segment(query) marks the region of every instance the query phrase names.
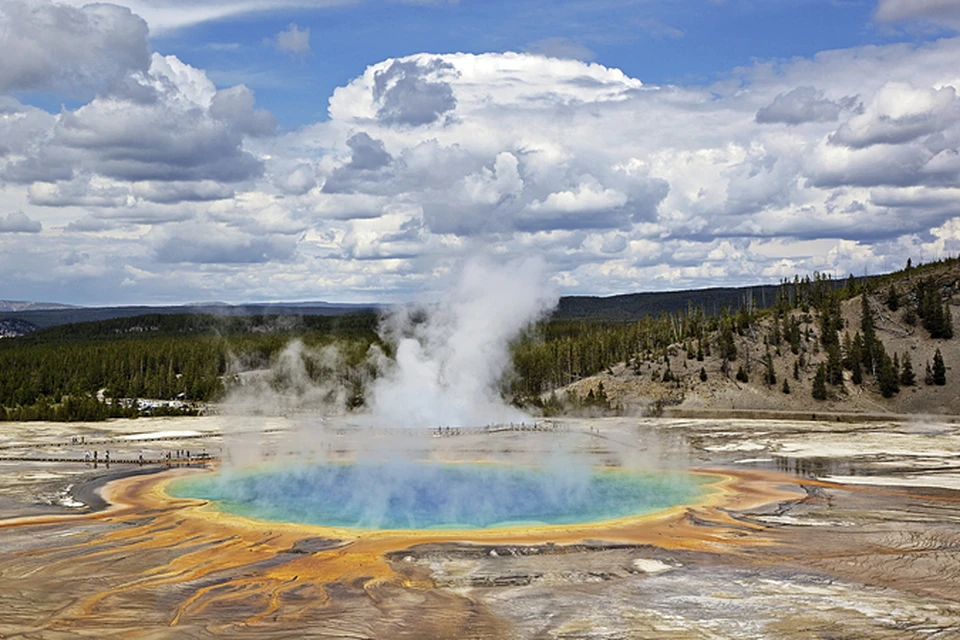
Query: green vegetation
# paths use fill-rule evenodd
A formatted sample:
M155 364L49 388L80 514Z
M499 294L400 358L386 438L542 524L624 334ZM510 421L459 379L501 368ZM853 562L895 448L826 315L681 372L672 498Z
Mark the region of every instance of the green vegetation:
M798 383L812 375L814 398L844 397L844 384L871 385L887 398L917 382L909 354L888 354L877 334L878 313L907 325L919 323L932 339L947 340L954 333L948 303L960 261L953 259L876 278L840 281L820 274L781 282L777 288L764 288L760 307L745 289L738 308L721 305L714 312L701 303L716 303L719 290L689 292L685 309L625 322L608 319L554 319L532 326L512 344L512 374L502 383L505 396L518 405L538 407L548 414L571 408L612 409L607 390L600 384L566 399L557 390L623 363L635 374L678 389L691 379L707 380L707 368L686 363L720 360L719 375L745 384L756 383L790 394L789 374L777 375L778 366L787 373L792 359L792 378ZM184 408L160 407L150 411L194 411L193 404L218 400L243 379L242 372L269 370L289 343L298 339L305 347L302 363L312 382L332 382L346 393L348 408L364 405L364 382L379 374L367 354L375 343L391 358L390 348L377 337L378 316L371 315L227 317L197 314L151 315L52 327L17 338L0 340L0 420L93 420L139 414L135 406L123 399L146 398L184 402ZM939 349L932 363L926 363L924 381L932 385L946 384L946 367ZM860 325L847 327L841 312L842 303L860 295ZM275 371L260 378L278 390L290 381ZM340 358L333 364L313 355L335 344ZM580 300L579 315L592 315ZM615 299L602 299L601 310L611 305ZM637 301L629 296L615 298L624 302Z
M230 374L243 370L268 368L279 352L294 338L300 338L308 348L317 348L336 342L345 354L348 368L362 362L370 345L377 340L375 315L300 318L265 316L242 318L228 318L199 315L153 315L54 327L19 338L0 341L0 420L89 420L135 416L138 412L117 400L123 398L143 398L205 402L220 399L233 381ZM332 373L313 361L306 361L307 372L318 380ZM335 374L349 379L350 370ZM150 409L153 416L164 409ZM179 412L190 413L189 407Z

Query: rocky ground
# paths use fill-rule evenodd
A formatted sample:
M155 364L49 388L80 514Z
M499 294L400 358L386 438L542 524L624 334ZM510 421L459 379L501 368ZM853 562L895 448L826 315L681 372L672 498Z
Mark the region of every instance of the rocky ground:
M3 425L0 470L0 637L137 637L576 638L960 638L960 427L943 421L831 422L611 418L554 422L537 431L471 432L439 438L430 433L398 433L340 422L283 420L241 424L220 418L136 420L94 425ZM534 461L559 449L598 464L640 468L701 468L718 470L736 480L716 506L691 506L653 520L586 531L531 532L503 537L468 536L384 538L321 535L318 531L272 523L238 522L154 491L158 478L200 470L112 462L110 470L81 463L25 461L29 458L81 456L92 440L124 460L145 449L150 459L166 451L206 449L223 457L350 459L359 449L410 453L435 459ZM95 512L97 488L119 472L160 470L108 486L115 510ZM88 441L79 448L70 443L78 435Z

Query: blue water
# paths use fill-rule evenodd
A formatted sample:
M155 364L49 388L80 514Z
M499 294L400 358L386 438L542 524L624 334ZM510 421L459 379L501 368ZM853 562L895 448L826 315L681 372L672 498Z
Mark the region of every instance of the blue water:
M330 464L261 469L245 472L230 472L178 481L169 488L172 495L214 501L224 511L256 519L362 529L477 529L538 524L555 525L594 522L649 513L698 500L713 477L680 473L643 474L601 469L544 469L496 465L399 463L395 464Z

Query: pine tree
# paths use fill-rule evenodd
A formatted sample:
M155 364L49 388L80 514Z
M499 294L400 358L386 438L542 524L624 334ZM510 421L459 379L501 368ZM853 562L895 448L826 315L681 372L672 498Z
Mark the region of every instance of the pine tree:
M901 365L900 384L903 386L914 386L916 382L916 377L912 367L912 363L908 353L904 353L903 357L901 360Z
M707 381L708 377L704 367L701 367L699 374L699 379L703 382Z
M938 347L935 353L933 362L932 373L933 383L938 386L944 386L946 383L946 369L942 354Z
M891 284L887 293L886 305L890 310L894 312L898 310L900 305L899 297L893 285Z
M827 374L827 379L830 384L837 385L842 384L843 380L843 368L839 345L835 342L831 342L827 347L827 362L826 366Z
M791 393L791 389L788 382L786 376L783 380L782 389L782 393L786 394L790 394Z
M776 385L777 379L775 372L771 353L768 350L764 358L765 370L765 381L768 386Z
M878 360L877 381L882 395L886 398L893 397L899 390L898 377L893 362L886 352L881 350L878 356Z
M869 373L875 373L877 365L878 345L879 343L875 331L875 323L872 310L870 307L868 296L865 291L861 298L861 338L862 342L861 353L862 364L865 371Z
M749 382L749 377L747 372L742 365L740 365L737 372L735 377L737 381L745 383Z
M818 367L813 383L812 395L814 399L821 400L825 400L827 397L826 382L827 378L826 367L822 362Z

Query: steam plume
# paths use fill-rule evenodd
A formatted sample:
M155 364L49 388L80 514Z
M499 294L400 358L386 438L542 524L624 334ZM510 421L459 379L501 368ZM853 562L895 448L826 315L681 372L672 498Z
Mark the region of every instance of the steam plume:
M522 412L506 405L501 398L498 385L510 362L509 344L526 326L540 318L557 303L558 294L546 281L542 260L531 259L496 265L487 260L468 261L460 275L457 287L443 301L428 307L405 307L385 318L381 328L382 337L396 348L396 361L380 360L381 375L373 384L368 395L375 420L385 426L466 426L529 419Z

